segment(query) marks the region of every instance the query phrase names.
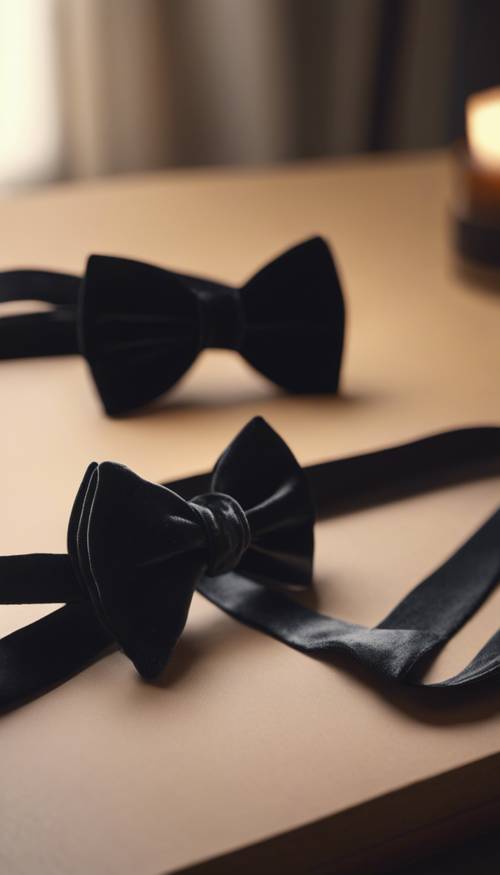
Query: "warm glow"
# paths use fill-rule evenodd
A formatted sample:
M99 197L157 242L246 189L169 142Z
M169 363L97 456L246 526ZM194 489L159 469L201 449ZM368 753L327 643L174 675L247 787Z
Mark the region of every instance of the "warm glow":
M471 153L476 162L489 169L496 169L500 171L500 87L496 87L472 96L468 99L466 107L466 119L467 137Z

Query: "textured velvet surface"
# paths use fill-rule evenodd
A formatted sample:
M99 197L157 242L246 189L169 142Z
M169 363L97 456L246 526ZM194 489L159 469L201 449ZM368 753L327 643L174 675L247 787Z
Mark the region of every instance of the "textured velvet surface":
M330 250L323 240L315 237L287 251L252 277L241 289L197 277L191 277L132 260L102 255L90 256L82 282L76 277L40 271L12 271L0 275L0 300L35 299L55 305L51 312L0 319L0 357L9 357L80 352L86 358L105 409L109 415L120 415L145 405L162 395L180 379L204 347L235 349L262 374L287 391L305 393L334 393L338 387L343 347L345 316L343 295Z
M0 558L0 603L58 602L87 603L108 640L118 644L144 678L154 678L164 668L186 622L193 593L204 577L237 570L263 586L305 588L311 585L314 513L307 477L284 442L262 419L254 419L244 428L218 460L205 493L187 500L164 486L148 482L125 467L112 462L92 463L86 471L74 503L68 526L68 555L32 555Z
M282 590L311 586L313 503L319 517L461 480L481 477L500 471L500 428L473 428L440 434L401 446L301 469L284 443L262 419L252 420L221 456L212 474L202 474L161 486L147 482L120 465L108 462L90 465L75 501L68 528L68 555L7 556L0 559L0 603L68 602L62 609L0 640L0 704L7 709L61 682L118 644L147 678L160 672L184 627L194 588L230 615L312 656L323 657L342 651L387 678L417 685L423 663L449 640L483 602L500 579L500 512L493 514L455 553L414 589L372 629L308 610ZM500 633L496 633L461 672L437 686L465 686L486 678L497 681L500 675Z

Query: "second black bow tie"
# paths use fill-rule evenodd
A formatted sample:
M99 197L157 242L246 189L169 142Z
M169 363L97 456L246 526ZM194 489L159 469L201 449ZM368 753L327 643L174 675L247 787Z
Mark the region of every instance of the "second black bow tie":
M397 447L300 468L282 440L260 418L250 422L220 458L212 474L204 473L158 486L111 462L90 466L76 498L68 529L68 554L34 554L0 557L0 604L67 603L62 608L0 639L0 711L38 694L70 677L119 644L145 678L155 677L164 666L184 626L194 588L228 614L294 648L319 658L345 652L387 679L421 684L420 671L478 609L500 579L500 511L494 513L449 559L413 589L373 628L313 611L285 593L286 588L308 587L311 583L313 511L310 494L320 517L457 481L499 472L500 428L475 428L440 434ZM500 636L497 631L462 671L438 685L463 687L500 676Z
M34 555L1 558L0 565L0 602L65 602L90 606L111 642L118 643L143 677L152 678L161 673L185 625L193 593L204 577L217 579L236 571L266 587L304 588L310 586L312 574L314 512L306 476L282 439L263 420L256 417L239 433L216 464L208 491L188 501L170 489L143 479L124 466L109 462L89 465L76 497L68 526L68 555Z
M321 238L314 238L287 251L252 277L242 288L177 273L137 261L101 255L91 255L83 278L40 271L12 271L0 275L0 301L31 298L54 304L52 312L10 317L0 320L0 358L80 352L86 357L107 414L120 415L149 403L171 388L189 368L201 350L208 348L236 349L259 372L287 391L302 393L328 393L337 391L343 350L345 313L341 287L329 248Z

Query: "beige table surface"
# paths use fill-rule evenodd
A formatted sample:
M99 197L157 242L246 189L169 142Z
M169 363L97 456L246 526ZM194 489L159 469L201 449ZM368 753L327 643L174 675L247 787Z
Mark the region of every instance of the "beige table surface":
M230 438L253 415L260 412L280 431L303 463L379 447L439 429L477 423L500 423L500 297L460 278L448 236L448 157L433 154L258 170L175 172L59 186L0 203L0 266L33 265L80 271L88 252L120 254L238 282L281 249L315 232L326 236L336 253L350 310L342 395L335 399L281 396L230 353L205 353L173 395L150 414L116 422L103 416L83 361L75 358L0 363L0 553L64 550L68 511L88 460L116 459L154 480L208 468ZM0 872L4 875L95 875L160 875L246 846L496 754L500 747L499 693L440 707L408 691L376 685L346 664L324 665L242 626L196 595L185 634L160 686L144 685L121 653L111 655L56 690L0 720ZM500 502L499 478L449 489L338 518L318 527L317 568L318 608L364 624L376 623L413 584L439 564ZM498 627L499 591L436 660L430 676L437 679L458 670ZM36 608L1 608L0 633L43 613ZM426 815L414 808L403 813L409 829Z

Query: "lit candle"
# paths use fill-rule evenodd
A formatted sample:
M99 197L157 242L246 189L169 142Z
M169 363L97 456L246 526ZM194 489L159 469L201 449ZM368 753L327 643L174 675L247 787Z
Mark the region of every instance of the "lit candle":
M470 97L467 102L466 111L466 126L468 143L473 160L481 167L500 174L500 87L496 87Z
M466 105L466 128L467 148L461 162L461 197L460 212L457 222L457 240L459 248L465 256L491 265L500 266L500 86L474 95L469 98Z

